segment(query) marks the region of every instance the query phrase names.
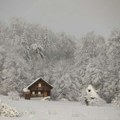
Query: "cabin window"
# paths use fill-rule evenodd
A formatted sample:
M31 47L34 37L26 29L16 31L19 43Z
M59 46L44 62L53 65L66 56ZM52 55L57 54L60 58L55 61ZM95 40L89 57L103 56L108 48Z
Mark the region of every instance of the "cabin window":
M38 95L41 95L41 92L38 92Z
M41 83L40 84L39 82L38 87L41 87Z
M33 90L32 95L35 95L35 91L34 92Z

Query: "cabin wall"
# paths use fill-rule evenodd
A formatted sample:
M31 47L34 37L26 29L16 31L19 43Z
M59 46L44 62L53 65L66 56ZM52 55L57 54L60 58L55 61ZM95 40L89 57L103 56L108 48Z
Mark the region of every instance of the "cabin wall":
M42 81L38 81L31 86L29 88L31 96L32 97L43 97L50 96L51 87L50 86L45 83L47 82ZM40 85L40 86L39 87L39 85Z

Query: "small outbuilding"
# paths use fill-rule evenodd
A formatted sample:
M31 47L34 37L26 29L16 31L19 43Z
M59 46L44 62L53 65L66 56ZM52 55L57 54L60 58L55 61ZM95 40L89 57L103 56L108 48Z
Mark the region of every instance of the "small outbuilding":
M53 87L52 85L51 85L47 82L41 78L39 78L37 79L25 88L23 90L24 95L25 99L30 99L32 97L45 97L50 96L51 90Z
M92 85L89 85L86 90L86 92L85 101L86 105L104 105L106 102L101 98L100 97L95 89Z
M96 90L95 89L92 85L88 85L88 86L86 90L87 95L89 95L91 97L95 98L99 98L99 95L98 95Z

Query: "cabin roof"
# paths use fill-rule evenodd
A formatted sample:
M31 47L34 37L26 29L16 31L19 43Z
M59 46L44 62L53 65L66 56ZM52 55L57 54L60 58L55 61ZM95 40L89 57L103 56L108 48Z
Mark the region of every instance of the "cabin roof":
M46 81L41 78L37 78L37 79L27 86L26 89L27 89L35 83L40 80L44 81L44 82L53 88L53 86L51 85Z

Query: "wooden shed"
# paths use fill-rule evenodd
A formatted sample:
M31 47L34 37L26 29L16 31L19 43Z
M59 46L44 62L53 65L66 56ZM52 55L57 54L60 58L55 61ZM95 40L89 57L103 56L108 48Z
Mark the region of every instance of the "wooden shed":
M25 99L30 99L32 97L45 97L50 96L51 90L53 87L52 85L51 85L47 82L41 78L39 78L37 79L25 88L23 90Z

